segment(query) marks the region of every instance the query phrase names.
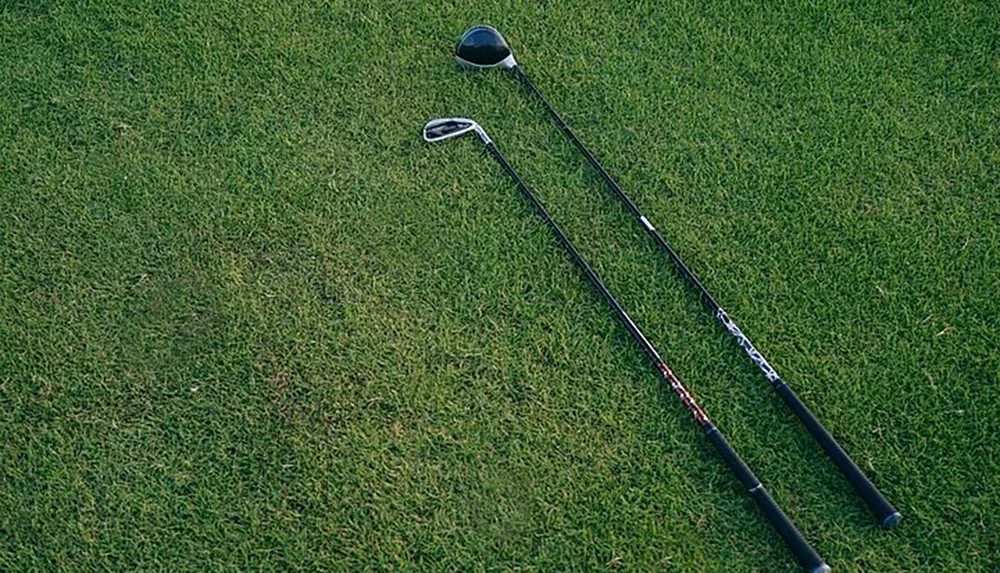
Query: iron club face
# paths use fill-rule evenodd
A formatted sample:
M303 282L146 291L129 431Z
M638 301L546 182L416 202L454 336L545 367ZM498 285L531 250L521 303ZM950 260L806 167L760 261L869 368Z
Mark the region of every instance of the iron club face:
M494 28L486 25L477 25L467 30L460 39L456 48L455 56L460 65L467 68L476 69L489 69L493 68L510 69L517 65L510 48L503 36Z
M423 130L423 137L425 141L432 142L436 142L451 138L458 137L470 131L474 130L476 124L473 121L461 118L443 118L429 121L425 126Z
M433 143L459 137L470 132L475 132L485 145L492 142L480 125L476 122L470 119L462 118L441 118L429 121L423 128L423 137L425 141Z

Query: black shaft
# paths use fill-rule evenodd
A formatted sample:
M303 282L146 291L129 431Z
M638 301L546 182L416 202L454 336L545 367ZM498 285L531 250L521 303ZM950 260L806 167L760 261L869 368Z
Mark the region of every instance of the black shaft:
M536 210L553 231L571 256L574 261L583 271L594 286L617 315L634 339L655 364L659 364L663 362L661 358L652 345L625 311L585 260L581 256L569 239L555 222L541 203L505 158L493 142L487 144L487 148L508 174L515 181L522 192Z
M885 498L837 442L816 417L781 378L729 316L718 304L694 274L684 263L649 220L642 213L595 157L579 139L522 70L520 66L515 66L513 70L521 82L541 103L567 138L582 154L652 239L667 255L680 273L696 290L706 305L765 375L792 411L800 420L865 502L884 528L891 528L900 521L901 515Z
M542 204L501 153L494 143L486 142L487 148L496 160L514 181L536 211L557 237L574 261L613 310L634 339L668 381L672 390L681 400L714 445L720 455L752 497L772 525L777 530L800 564L808 571L815 573L828 573L829 568L791 521L783 512L749 468L732 448L679 380L662 359L656 350L597 275L576 249L568 237L549 214Z

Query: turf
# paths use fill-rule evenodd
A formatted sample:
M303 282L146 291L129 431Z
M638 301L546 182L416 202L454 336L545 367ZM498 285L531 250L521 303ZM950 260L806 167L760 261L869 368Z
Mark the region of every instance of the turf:
M418 138L422 123L436 116L472 116L484 125L801 529L837 571L1000 570L1000 421L1000 10L991 2L657 3L512 2L508 3L244 2L50 2L15 0L0 5L0 570L99 570L564 570L795 571L790 555L619 325L499 169L472 139L429 147ZM511 76L460 72L449 55L461 31L483 21L504 31L525 69L778 369L905 516L900 529L884 533L760 375Z

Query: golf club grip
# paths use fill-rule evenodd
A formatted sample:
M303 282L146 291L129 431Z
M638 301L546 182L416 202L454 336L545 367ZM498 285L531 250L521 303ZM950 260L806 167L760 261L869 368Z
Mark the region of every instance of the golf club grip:
M890 504L819 421L786 383L779 379L775 384L775 389L787 405L806 427L809 432L822 447L830 458L852 485L856 492L864 501L876 516L881 527L888 529L897 524L902 517L894 506Z
M726 463L734 473L772 525L779 533L802 567L812 573L824 573L830 571L828 566L781 509L756 477L714 425L708 427L706 434Z

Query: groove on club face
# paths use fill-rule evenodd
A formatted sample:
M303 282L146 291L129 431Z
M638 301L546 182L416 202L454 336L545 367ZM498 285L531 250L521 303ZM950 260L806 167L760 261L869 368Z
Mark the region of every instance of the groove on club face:
M894 528L903 517L882 494L841 447L815 416L801 401L739 328L669 245L657 229L624 192L603 166L575 134L532 82L520 66L514 63L511 54L511 63L502 67L513 71L523 85L542 105L568 140L573 144L599 174L606 184L674 265L679 273L697 292L700 298L743 349L747 356L754 361L789 407L852 486L857 494L867 505L884 529ZM506 48L507 44L498 31L487 26L478 26L468 30L466 36L480 28L488 29L476 33L476 38L482 37L482 42L502 42ZM493 65L464 65L469 69L487 69L501 66ZM457 53L456 57L462 62L461 56ZM459 49L463 46L460 40Z
M479 125L471 120L463 120L474 123L476 131L493 157L514 181L524 196L554 234L576 264L614 312L634 340L646 354L697 423L705 432L726 464L749 493L770 523L779 533L799 563L808 571L815 573L828 573L829 567L812 547L764 488L761 483L728 443L682 383L666 364L653 346L578 251L568 237L549 214L543 205ZM427 125L439 125L446 120L435 120Z

